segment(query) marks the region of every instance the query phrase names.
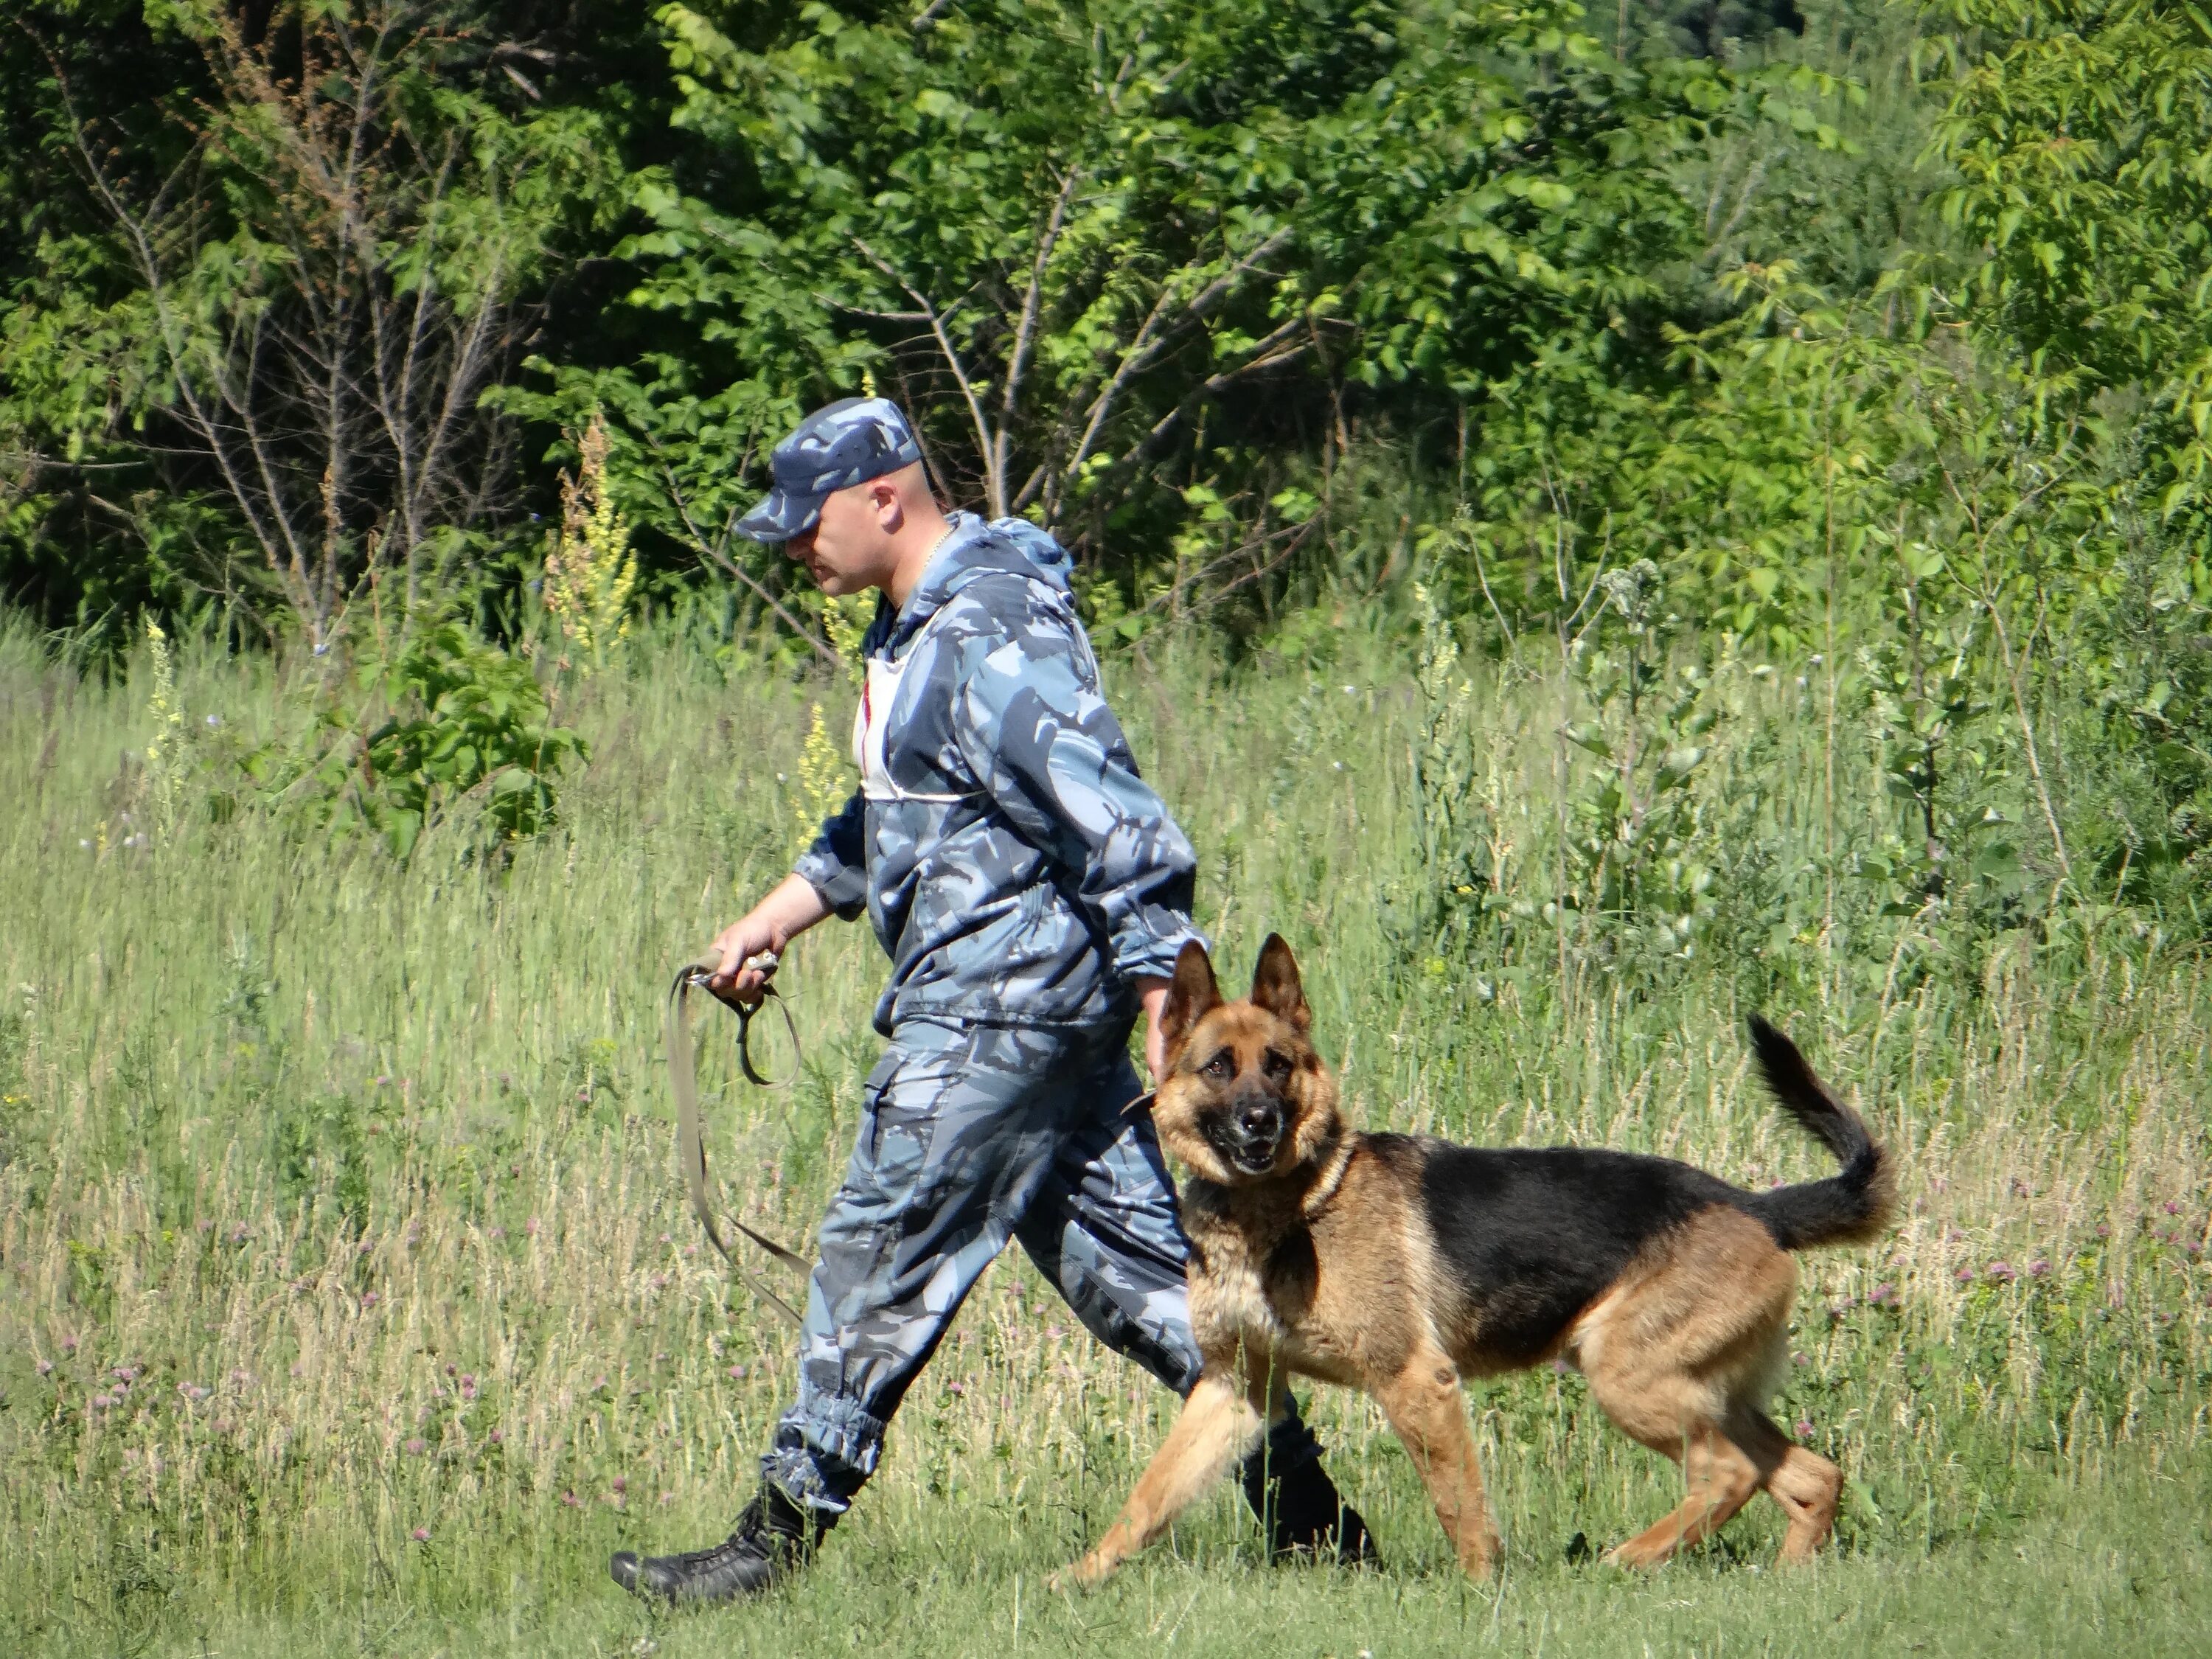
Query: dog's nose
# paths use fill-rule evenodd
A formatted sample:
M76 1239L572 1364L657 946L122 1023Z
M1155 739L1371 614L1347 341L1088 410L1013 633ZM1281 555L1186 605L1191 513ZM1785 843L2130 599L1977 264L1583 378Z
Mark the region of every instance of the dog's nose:
M1280 1119L1279 1109L1272 1103L1250 1103L1239 1108L1237 1120L1240 1128L1247 1137L1256 1139L1274 1135L1279 1130Z

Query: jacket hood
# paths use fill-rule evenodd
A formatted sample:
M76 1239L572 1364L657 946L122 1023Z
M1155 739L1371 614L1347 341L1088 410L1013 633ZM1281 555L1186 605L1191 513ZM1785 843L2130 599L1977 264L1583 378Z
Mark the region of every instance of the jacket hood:
M1012 574L1039 585L1062 599L1072 597L1072 558L1049 533L1024 518L1006 518L988 522L970 513L956 511L947 515L951 531L932 557L905 605L891 615L888 595L883 599L866 647L869 651L900 645L963 588L987 575Z

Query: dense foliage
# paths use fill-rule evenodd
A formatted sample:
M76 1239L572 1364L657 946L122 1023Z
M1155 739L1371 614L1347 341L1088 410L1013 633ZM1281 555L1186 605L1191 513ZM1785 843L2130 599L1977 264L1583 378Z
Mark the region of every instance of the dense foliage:
M1732 153L1838 143L1812 107L1835 83L1808 70L1755 70L1733 39L1682 57L1657 12L1608 46L1579 32L1575 6L1307 0L1297 7L995 1L923 9L667 5L645 21L633 9L447 0L311 0L297 4L43 0L19 5L0 54L8 316L0 343L0 422L9 457L1 568L14 595L61 624L215 599L233 626L275 625L319 642L371 570L404 570L410 592L495 589L535 570L556 431L610 413L629 511L672 576L715 559L780 592L773 562L729 544L728 508L759 484L761 449L800 408L874 378L927 413L941 472L963 500L1041 514L1146 601L1204 503L1230 501L1240 548L1279 550L1310 512L1312 476L1358 441L1451 422L1518 367L1564 350L1630 382L1666 375L1665 324L1705 316L1759 185L1723 179L1702 206L1693 173Z
M1774 915L1832 929L1846 873L1898 914L1972 915L1981 934L2081 902L2137 904L2194 933L2212 858L2206 463L2212 419L2212 41L2200 9L2170 0L1995 0L1692 8L1496 0L957 0L929 5L546 4L541 0L16 0L1 48L0 582L88 660L128 647L142 612L348 659L431 619L461 617L525 652L559 623L558 676L574 662L574 487L559 482L588 443L592 511L626 537L595 629L619 639L631 604L684 613L801 663L836 654L818 600L730 526L762 484L764 449L807 404L873 385L917 410L937 472L963 504L1040 518L1078 550L1085 605L1102 639L1198 621L1243 649L1323 659L1344 605L1369 601L1559 686L1561 769L1588 786L1540 903L1689 951L1729 838L1698 761L1713 672L1737 659L1811 677L1830 745L1873 745L1897 809L1883 845L1839 849ZM1459 879L1412 903L1409 939L1523 927L1489 883ZM1435 815L1478 833L1461 797Z

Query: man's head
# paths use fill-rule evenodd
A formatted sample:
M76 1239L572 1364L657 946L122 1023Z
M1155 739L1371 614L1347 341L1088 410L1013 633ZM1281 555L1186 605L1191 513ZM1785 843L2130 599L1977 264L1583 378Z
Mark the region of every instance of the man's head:
M902 600L899 578L903 568L909 580L944 531L943 515L929 487L918 441L900 409L886 398L847 398L813 413L770 456L774 489L738 523L738 532L761 541L782 541L788 554L805 563L823 592L836 597L883 586Z

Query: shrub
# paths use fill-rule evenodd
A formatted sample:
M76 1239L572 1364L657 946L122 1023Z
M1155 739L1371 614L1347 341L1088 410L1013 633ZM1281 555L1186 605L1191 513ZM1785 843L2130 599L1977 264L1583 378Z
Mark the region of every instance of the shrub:
M527 662L473 638L458 623L446 623L421 632L392 655L366 658L354 678L355 700L322 708L314 740L291 754L258 750L246 763L264 803L319 826L366 828L381 839L396 859L409 858L426 830L465 812L474 815L477 852L502 859L515 842L540 834L557 822L556 779L572 759L588 759L587 747L575 732L551 724L550 707Z

